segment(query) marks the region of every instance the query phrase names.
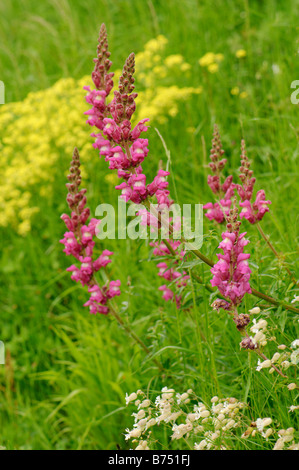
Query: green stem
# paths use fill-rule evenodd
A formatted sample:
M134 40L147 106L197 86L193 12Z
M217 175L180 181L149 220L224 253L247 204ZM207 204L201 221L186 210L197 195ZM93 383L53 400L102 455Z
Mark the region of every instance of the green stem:
M271 364L271 366L278 374L284 378L289 378L284 374L273 364ZM254 351L264 360L268 360L268 358L262 353L258 350Z
M280 255L270 241L270 237L265 234L261 227L259 223L257 223L256 226L263 239L265 240L267 244L274 254L278 260L283 262L283 266L289 275L293 282L297 285L299 285L298 281L297 281L292 273L284 261L284 257L281 253Z
M109 307L111 315L116 319L116 320L119 324L134 340L146 353L147 355L151 355L151 351L149 349L143 342L134 332L128 325L126 325L118 313L110 306ZM156 364L160 371L164 370L163 366L159 361L154 358L153 359L154 363Z

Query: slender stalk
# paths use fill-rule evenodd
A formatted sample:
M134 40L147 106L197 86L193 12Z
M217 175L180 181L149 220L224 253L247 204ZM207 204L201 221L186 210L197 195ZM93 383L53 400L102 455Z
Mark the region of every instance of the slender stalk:
M278 374L284 378L289 378L284 374L273 364L271 364L271 366ZM264 360L268 360L268 359L264 354L257 350L255 352Z
M142 349L146 352L147 356L148 355L152 354L148 348L143 342L134 332L128 325L126 325L114 308L113 308L110 303L109 308L109 310L111 314L116 320L123 329L133 338L136 343L140 345ZM94 274L93 274L90 282L90 286L94 285L98 285L97 279L96 278ZM81 243L82 239L81 229L80 225L77 230L76 234L80 241ZM157 360L153 358L154 363L156 364L160 371L162 371L163 367L161 363ZM74 209L78 218L80 217L80 213L78 208L77 205ZM83 249L83 254L85 258L86 255L86 251L84 247Z
M270 241L270 237L265 234L261 227L259 223L257 223L256 226L263 239L265 240L267 244L274 254L279 261L282 261L282 264L285 269L289 275L292 281L297 285L299 285L299 283L295 278L293 274L288 267L284 261L284 257L281 253L280 255Z
M141 348L145 351L147 355L151 355L151 351L149 349L143 342L128 325L126 325L118 313L110 305L109 307L111 315L112 315L123 329L133 338L136 343L140 345ZM153 357L153 362L156 364L160 371L164 370L163 366L159 361L154 358Z
M255 296L268 301L270 303L277 306L281 306L288 310L292 311L295 313L299 313L299 309L292 306L283 302L276 300L273 298L263 293L258 291L252 287L251 286L252 294Z

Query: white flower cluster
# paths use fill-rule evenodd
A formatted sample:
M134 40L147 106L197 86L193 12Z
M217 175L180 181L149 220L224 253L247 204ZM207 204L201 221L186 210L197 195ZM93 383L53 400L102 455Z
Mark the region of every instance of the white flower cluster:
M278 430L278 433L279 437L274 446L273 450L299 450L299 443L295 443L294 438L294 434L295 430L291 427L292 428Z
M246 404L239 401L235 398L220 399L216 396L211 399L212 404L209 409L201 407L201 413L205 413L205 418L201 421L203 434L203 439L198 443L194 443L194 450L214 450L218 449L223 450L227 450L224 444L226 439L228 439L232 436L234 429L240 427L243 422L244 416L241 410L245 408Z
M276 429L269 427L272 423L272 418L259 418L253 423L252 423L242 436L243 438L254 437L258 432L267 440L272 435L276 434ZM277 432L278 439L276 441L274 445L273 450L299 450L299 444L294 441L295 428L289 428L287 429L279 429Z
M299 450L299 444L294 442L294 436L295 430L291 427L287 429L281 429L277 431L273 428L269 426L273 423L271 418L258 418L255 422L251 423L251 424L242 436L242 438L255 437L259 433L267 440L272 435L277 434L278 438L274 445L273 450Z
M176 393L174 389L170 388L164 387L156 398L154 403L150 402L140 390L126 397L126 404L133 402L137 408L137 412L133 412L134 422L132 430L126 429L126 440L132 439L132 442L137 443L137 450L148 449L148 442L151 437L153 426L158 426L162 424L167 427L171 433L171 440L174 441L184 438L190 440L190 446L197 450L206 449L225 449L224 442L226 437L230 437L236 428L240 426L243 419L243 415L241 411L246 405L240 402L235 398L219 399L218 397L213 397L209 406L199 401L191 389L182 394Z
M260 347L264 347L267 343L267 339L266 335L268 323L265 319L260 319L257 323L256 319L253 319L253 326L251 326L250 331L255 334L253 335L255 336L251 337L252 341L256 346Z
M154 401L149 400L141 390L126 396L127 405L134 402L137 411L132 414L134 420L133 429L126 429L125 439L137 444L135 450L148 450L155 447L158 441L154 432L158 435L162 425L173 442L182 439L187 447L196 450L225 450L231 448L233 442L237 439L239 443L246 439L260 436L267 441L271 438L270 443L273 443L273 450L299 450L299 444L295 442L295 428L281 429L276 428L271 417L258 418L255 422L250 422L243 410L248 406L234 397L223 399L214 396L208 405L201 402L192 390L179 394L172 388L164 387ZM299 407L294 405L289 408L289 412L295 412ZM297 343L293 342L293 346L299 347L296 339Z
M297 339L291 343L290 348L283 344L279 344L277 347L278 350L274 353L271 359L266 359L262 361L259 358L256 370L260 371L263 369L269 369L269 373L273 373L275 370L275 366L280 368L282 371L286 371L290 366L296 366L299 361L299 340ZM296 384L288 384L289 391L297 388Z
M253 319L250 330L253 335L249 338L263 360L262 361L259 357L256 369L257 371L261 371L263 369L269 369L269 373L273 373L274 371L279 372L283 375L286 370L292 365L296 366L299 361L299 340L297 339L292 342L289 348L284 344L277 344L275 337L276 336L271 335L271 328L269 328L266 320L262 318L258 320ZM271 340L272 344L276 342L278 351L272 352L272 358L270 359L260 352ZM254 313L255 308L248 312ZM293 384L291 384L291 389L296 388L296 386L292 388Z

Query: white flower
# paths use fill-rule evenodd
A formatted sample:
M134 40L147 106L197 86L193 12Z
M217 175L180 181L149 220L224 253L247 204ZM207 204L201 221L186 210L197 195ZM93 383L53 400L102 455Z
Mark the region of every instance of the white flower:
M281 71L279 65L274 63L273 65L272 63L272 70L275 76L276 75L277 75L281 73Z
M293 303L299 302L299 296L294 295L294 299L290 302Z
M256 368L257 371L259 371L264 368L268 368L271 367L271 361L269 359L262 361L261 363L259 359L258 362L258 366Z
M135 392L129 395L126 393L125 399L126 403L127 406L131 401L133 401L137 399L137 395Z
M136 418L135 419L136 421L145 417L145 411L143 410L141 410L137 413L133 413L132 416Z
M183 403L187 403L188 401L189 396L188 393L183 393L181 396L178 392L176 395L177 400L177 404Z
M158 406L160 405L161 401L161 397L159 396L157 396L155 400L155 405Z
M207 446L207 442L206 440L202 440L199 444L195 443L194 446L194 450L202 450Z
M151 403L149 399L147 399L145 400L140 403L138 408L145 408L149 407Z
M129 429L126 429L126 432L129 433L125 435L125 440L127 440L133 438L139 438L142 432L142 430L137 428L138 429L134 429L130 431Z
M270 418L262 418L264 419L259 418L256 420L256 424L257 430L263 435L261 436L266 437L265 433L264 432L264 428L268 426L272 423L272 419Z
M215 397L212 397L211 401L212 403L216 403L219 399L218 396L213 396Z
M271 360L271 363L273 363L277 362L280 357L280 353L276 352L276 354L275 352Z
M168 389L167 387L163 387L161 391L162 391L162 399L170 399L172 398L174 393L175 393L175 390L173 389Z
M290 383L287 387L289 391L296 389L297 387L295 383Z
M299 361L299 349L295 350L297 351L292 352L291 357L290 355L290 359L292 363L292 364L297 365Z
M258 314L260 313L260 309L259 307L255 307L250 310L249 311L250 314ZM253 322L255 320L254 318Z

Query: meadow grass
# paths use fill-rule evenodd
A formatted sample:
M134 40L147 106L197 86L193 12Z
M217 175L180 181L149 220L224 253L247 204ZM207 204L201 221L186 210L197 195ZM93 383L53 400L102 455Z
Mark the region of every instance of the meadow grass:
M284 428L295 426L295 417L287 409L295 402L296 391L288 392L281 377L255 372L256 358L239 348L240 336L233 323L224 313L213 313L209 293L193 280L189 308L179 310L162 300L158 287L160 283L148 243L117 240L105 243L105 247L115 252L110 276L121 279L123 292L118 302L124 319L145 342L165 368L162 374L116 323L113 318L90 315L82 305L87 299L86 291L71 281L64 269L70 264L59 243L65 228L59 218L66 209L65 175L71 155L59 161L60 174L55 181L54 192L46 199L33 194L40 208L28 236L22 237L8 227L2 229L1 272L1 308L2 318L0 338L6 344L6 366L0 366L0 444L10 449L101 449L130 448L122 434L132 421L125 407L124 395L140 389L158 392L164 386L173 386L180 392L192 387L204 402L214 395L233 396L250 404L249 417L271 416ZM259 188L264 188L273 205L262 226L279 251L283 251L296 278L298 273L298 106L291 103L291 82L299 78L297 21L299 4L289 1L221 1L171 0L167 1L109 0L77 0L13 1L0 4L0 78L6 85L6 102L21 101L31 92L45 89L63 77L79 78L90 73L100 24L106 22L114 67L121 68L130 51L140 52L147 41L162 33L168 40L168 54L182 54L191 67L192 75L180 77L184 86L203 86L202 93L179 105L179 113L164 124L153 123L149 131L150 155L146 163L150 173L155 174L160 159L166 162L165 150L155 127L159 130L170 152L172 177L170 189L180 203L207 203L212 197L206 182L208 157L213 124L218 122L230 168L239 168L240 140L245 138ZM244 222L248 234L253 265L252 285L273 297L290 302L297 291L255 228ZM90 145L90 160L86 162L88 201L93 212L100 201L116 203L115 190L105 179L107 167ZM276 329L278 341L288 344L296 337L298 319L294 313L271 307L266 313L267 319ZM205 221L203 252L214 260L221 231ZM212 74L198 64L198 60L208 51L224 54L218 73ZM195 270L207 284L211 276L208 267L200 263ZM248 295L244 303L244 312L256 304L258 300ZM246 58L238 59L234 54L241 49L247 50ZM243 98L230 92L235 87L247 94ZM241 444L235 442L230 445L237 450ZM162 436L163 445L172 445Z

